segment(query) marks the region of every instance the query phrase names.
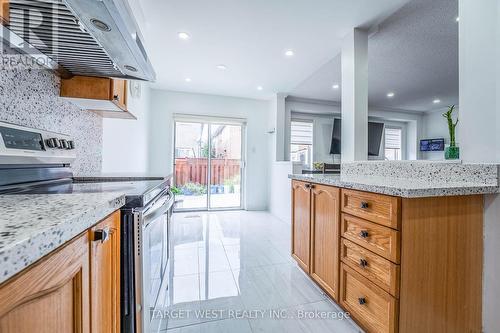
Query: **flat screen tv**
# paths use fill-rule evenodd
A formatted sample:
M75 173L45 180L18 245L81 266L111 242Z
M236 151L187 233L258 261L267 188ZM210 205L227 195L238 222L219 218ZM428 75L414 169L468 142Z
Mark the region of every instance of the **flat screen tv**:
M444 147L445 143L444 142L444 138L439 138L437 139L426 139L420 140L420 151L444 151Z
M379 156L380 147L384 128L384 123L372 122L368 122L368 156ZM341 154L341 119L334 119L334 124L332 134L331 146L330 150L330 154Z

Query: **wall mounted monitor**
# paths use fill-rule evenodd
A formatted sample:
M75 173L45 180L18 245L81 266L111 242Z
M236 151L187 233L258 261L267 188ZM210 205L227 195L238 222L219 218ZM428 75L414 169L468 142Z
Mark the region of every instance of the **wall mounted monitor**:
M420 140L420 151L444 151L444 145L445 147L444 138L439 138L437 139L426 139Z

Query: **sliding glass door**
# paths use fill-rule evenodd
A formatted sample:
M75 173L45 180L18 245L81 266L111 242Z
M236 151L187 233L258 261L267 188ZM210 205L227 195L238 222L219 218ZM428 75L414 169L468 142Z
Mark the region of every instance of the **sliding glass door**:
M244 124L204 121L193 119L188 120L175 122L174 177L175 185L179 192L176 197L176 211L189 210L228 209L241 208L242 198L242 174L243 140Z
M210 124L210 145L212 150L212 154L210 158L210 189L209 204L210 208L217 209L237 207L241 207L241 188L242 144L242 129L241 125Z
M208 130L208 125L200 122L176 122L175 125L174 174L175 185L180 192L176 196L177 204L175 208L184 209L200 210L208 208L208 193L207 189L208 179L208 153L209 149Z

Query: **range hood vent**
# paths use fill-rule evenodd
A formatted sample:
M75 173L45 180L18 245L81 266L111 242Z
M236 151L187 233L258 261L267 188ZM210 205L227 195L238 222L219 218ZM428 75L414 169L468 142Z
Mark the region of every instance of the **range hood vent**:
M10 0L10 15L8 24L4 27L3 38L9 38L9 42L21 51L36 57L36 52L32 48L50 59L51 63L50 67L60 72L63 77L77 75L137 79L151 81L155 81L155 74L142 43L141 36L126 0ZM17 43L12 41L18 38ZM6 34L5 29L9 30Z

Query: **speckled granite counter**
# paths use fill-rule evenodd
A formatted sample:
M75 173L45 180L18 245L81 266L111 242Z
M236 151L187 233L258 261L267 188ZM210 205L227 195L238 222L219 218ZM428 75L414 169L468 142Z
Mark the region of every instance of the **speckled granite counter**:
M125 204L125 192L107 192L91 191L87 193L47 194L12 195L0 195L0 249L0 284L4 281L95 224L114 211Z
M448 181L440 182L427 179L414 179L390 177L382 177L366 175L330 175L316 174L311 175L293 174L288 177L292 179L352 189L408 198L419 197L446 196L457 195L486 194L498 192L499 186L482 182Z

